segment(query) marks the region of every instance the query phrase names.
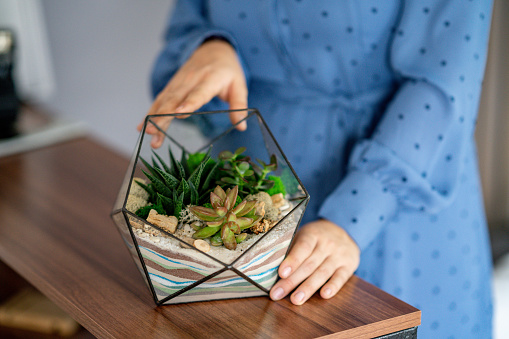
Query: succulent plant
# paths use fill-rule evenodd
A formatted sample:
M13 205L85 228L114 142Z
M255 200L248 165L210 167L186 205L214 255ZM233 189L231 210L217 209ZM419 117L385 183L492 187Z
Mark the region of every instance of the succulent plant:
M184 150L180 161L176 160L170 148L169 147L170 164L165 163L157 153L153 151L152 164L150 164L144 159L139 157L147 169L142 171L150 181L150 184L137 183L149 193L149 205L143 209L138 210L136 214L141 217L146 218L147 211L152 208L160 211L164 210L165 214L174 216L180 219L180 213L183 207L192 204L197 205L206 201L208 195L211 191L215 180L216 180L215 173L219 163L211 159L209 155L210 151L204 154L192 154L193 161L188 162L189 156ZM201 158L199 162L195 160Z
M218 158L224 162L224 163L221 169L224 174L218 182L221 185L235 185L239 186L239 191L244 195L257 193L261 191L266 191L274 186L274 181L266 178L269 173L276 170L278 166L276 156L272 155L270 158L270 163L268 164L257 158L258 165L252 161L249 156L241 155L246 151L246 147L240 147L234 152L226 150L219 153Z
M235 249L237 245L247 237L247 233L240 233L260 221L262 217L255 214L255 207L256 201L248 201L244 200L236 205L239 187L236 184L233 188L229 188L225 191L218 185L210 195L210 201L212 208L194 205L189 207L189 210L198 218L206 223L205 227L195 232L193 236L196 239L200 239L211 238L211 244L215 246L223 245L227 248L231 250Z

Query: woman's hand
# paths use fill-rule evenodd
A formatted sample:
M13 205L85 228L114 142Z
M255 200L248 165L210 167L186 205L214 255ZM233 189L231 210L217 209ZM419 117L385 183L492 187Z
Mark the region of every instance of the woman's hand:
M221 40L209 40L199 47L179 70L158 95L149 110L148 114L182 113L195 111L216 96L229 103L230 109L242 109L247 107L247 88L244 74L235 50L228 42ZM163 135L154 125L147 125L146 133L153 135L151 143L151 147L158 148L163 144ZM153 120L163 130L167 129L172 119L168 117L162 117ZM230 119L233 125L246 117L247 113L243 112L231 112ZM240 130L247 129L244 121L236 127ZM143 122L138 125L137 130L141 131Z
M286 259L281 264L278 271L281 278L271 290L270 295L273 300L279 300L295 289L291 297L291 302L296 305L301 305L306 301L319 289L322 298L328 299L334 296L354 273L360 263L360 250L344 229L329 221L323 219L306 224L297 232L294 243Z

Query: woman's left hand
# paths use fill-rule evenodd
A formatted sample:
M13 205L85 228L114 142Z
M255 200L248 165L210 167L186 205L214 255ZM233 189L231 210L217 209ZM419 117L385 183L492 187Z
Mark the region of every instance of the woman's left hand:
M271 289L270 296L273 300L280 300L295 289L290 298L292 303L296 305L301 305L305 302L319 289L322 298L329 299L335 295L355 272L360 262L360 249L343 228L327 220L321 219L304 225L297 233L291 249L287 257L281 264L278 271L281 278Z

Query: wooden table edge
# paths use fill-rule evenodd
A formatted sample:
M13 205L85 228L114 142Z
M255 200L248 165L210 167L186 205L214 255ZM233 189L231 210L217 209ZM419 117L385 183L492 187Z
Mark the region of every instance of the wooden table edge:
M327 339L331 338L338 339L349 339L353 338L360 339L370 339L396 332L401 331L421 325L421 310L417 311L386 320L381 321L350 329L341 332L318 337L321 339ZM380 326L381 322L385 325Z

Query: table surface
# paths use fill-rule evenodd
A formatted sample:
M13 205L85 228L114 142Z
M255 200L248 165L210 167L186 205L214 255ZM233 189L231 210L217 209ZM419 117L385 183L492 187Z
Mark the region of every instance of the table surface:
M420 325L420 311L357 277L353 276L336 297L326 301L315 295L302 306L294 306L286 299L276 302L264 297L204 302L156 307L151 295L110 217L110 213L129 161L91 138L81 138L35 151L0 159L0 259L63 309L95 336L103 338L142 337L146 338L173 337L291 337L308 338L332 335L338 338L372 338Z

